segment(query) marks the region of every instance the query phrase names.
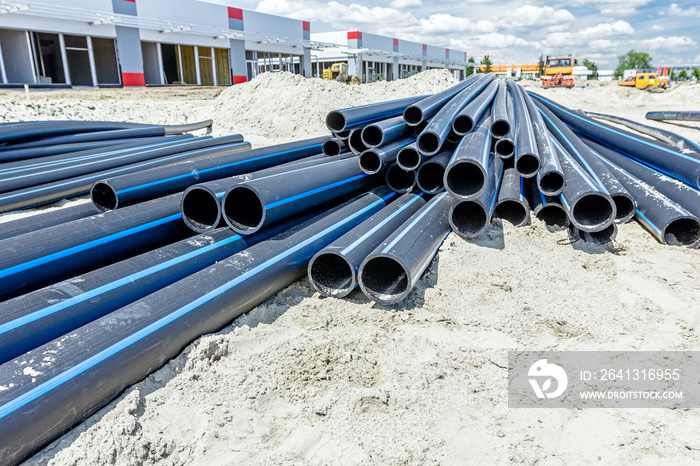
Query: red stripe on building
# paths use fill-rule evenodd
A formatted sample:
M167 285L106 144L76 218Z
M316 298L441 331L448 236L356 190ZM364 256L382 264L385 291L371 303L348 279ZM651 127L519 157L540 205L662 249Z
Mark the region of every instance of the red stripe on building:
M137 1L135 0L122 0L125 1L134 3Z
M242 20L243 20L243 13L242 9L230 7L228 7L228 15L229 19Z
M445 51L446 54L449 55L449 48L446 48Z
M310 31L310 22L308 21L303 21L303 31Z
M422 50L426 51L427 49L427 44L422 44Z
M247 82L247 76L243 75L233 75L232 78L233 85L239 84Z
M145 86L145 77L143 73L122 73L122 82L123 86L141 86L141 87Z
M362 38L362 32L358 31L349 31L347 35L349 41L350 40L361 40Z
M393 40L393 44L394 46L398 46L399 44L399 39L395 38Z

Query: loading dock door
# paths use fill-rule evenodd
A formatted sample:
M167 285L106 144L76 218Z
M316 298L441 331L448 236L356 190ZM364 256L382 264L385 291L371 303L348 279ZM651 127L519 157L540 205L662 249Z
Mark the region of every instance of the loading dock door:
M87 38L83 36L65 35L64 38L67 58L71 82L74 85L93 86L92 74L90 66L89 52L87 45Z
M41 33L32 33L35 50L39 50L39 74L42 82L51 84L66 83L63 64L61 56L60 43L58 34Z
M114 39L100 38L92 37L92 45L98 84L120 84L120 78L117 63L115 44Z

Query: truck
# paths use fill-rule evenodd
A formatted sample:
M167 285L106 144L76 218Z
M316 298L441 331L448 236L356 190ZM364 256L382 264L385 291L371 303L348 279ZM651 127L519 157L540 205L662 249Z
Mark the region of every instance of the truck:
M650 87L658 87L664 89L669 88L669 82L668 77L663 76L659 78L655 72L642 72L628 77L625 79L618 82L618 86L631 87L644 90Z
M358 84L361 82L357 76L349 75L348 70L349 68L348 63L341 62L332 64L330 68L323 70L322 78L325 80L333 80L349 84Z
M569 88L574 87L573 64L573 60L570 53L570 56L556 57L547 56L544 65L543 73L540 77L542 88L564 87Z

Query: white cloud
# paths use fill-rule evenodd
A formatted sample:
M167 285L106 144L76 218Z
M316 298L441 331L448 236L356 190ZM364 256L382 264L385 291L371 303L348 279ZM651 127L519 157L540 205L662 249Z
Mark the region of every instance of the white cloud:
M603 15L616 17L633 15L637 12L635 8L651 3L652 0L626 0L622 1L616 0L572 0L571 6L591 7L592 6L597 7Z
M602 51L613 51L616 47L617 43L612 41L608 39L601 39L599 40L593 40L588 43L588 47L593 50Z
M484 34L477 36L473 38L476 43L482 47L498 49L516 46L525 46L529 45L529 42L519 37L509 34L504 34L493 32L492 33Z
M395 25L408 25L417 23L415 17L410 13L393 8L379 7L368 7L353 3L349 5L344 5L334 1L326 3L310 0L261 0L258 4L256 10L261 12L301 19L322 21L341 29L349 29L359 26L377 24L384 27Z
M700 63L700 53L698 56L697 55L693 61L695 63Z
M665 27L657 24L655 24L652 26L652 30L655 31L661 31L665 30Z
M544 45L551 47L560 47L581 44L591 40L598 40L601 38L625 34L626 36L635 32L633 28L627 21L619 20L613 23L603 23L596 26L585 28L576 32L556 32L548 34Z
M559 25L573 22L575 19L574 15L565 9L555 9L549 6L540 7L532 5L525 5L516 9L508 10L503 16L503 27L517 28L537 26Z
M700 9L693 7L683 10L677 3L671 4L666 13L671 16L694 17L700 17Z
M697 45L697 42L689 37L685 36L671 36L669 37L660 36L649 39L637 40L630 41L630 44L641 49L647 48L653 50L660 50L679 51L685 48Z
M420 32L423 34L445 34L461 32L492 32L496 30L496 24L490 21L482 21L474 22L467 18L463 17L455 16L448 14L435 14L426 19L422 18L419 21Z
M414 8L422 6L422 0L394 0L390 2L389 6L393 8L399 9Z

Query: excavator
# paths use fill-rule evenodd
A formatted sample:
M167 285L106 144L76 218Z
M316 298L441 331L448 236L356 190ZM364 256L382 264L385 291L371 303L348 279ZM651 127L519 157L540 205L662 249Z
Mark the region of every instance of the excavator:
M574 87L573 66L573 60L570 53L570 56L560 57L553 57L547 56L545 61L543 73L540 78L542 88L546 88L563 87L570 88Z
M348 64L343 62L332 64L330 68L323 70L322 78L325 80L335 80L339 82L350 84L359 84L360 82L359 77L352 75L348 75Z

